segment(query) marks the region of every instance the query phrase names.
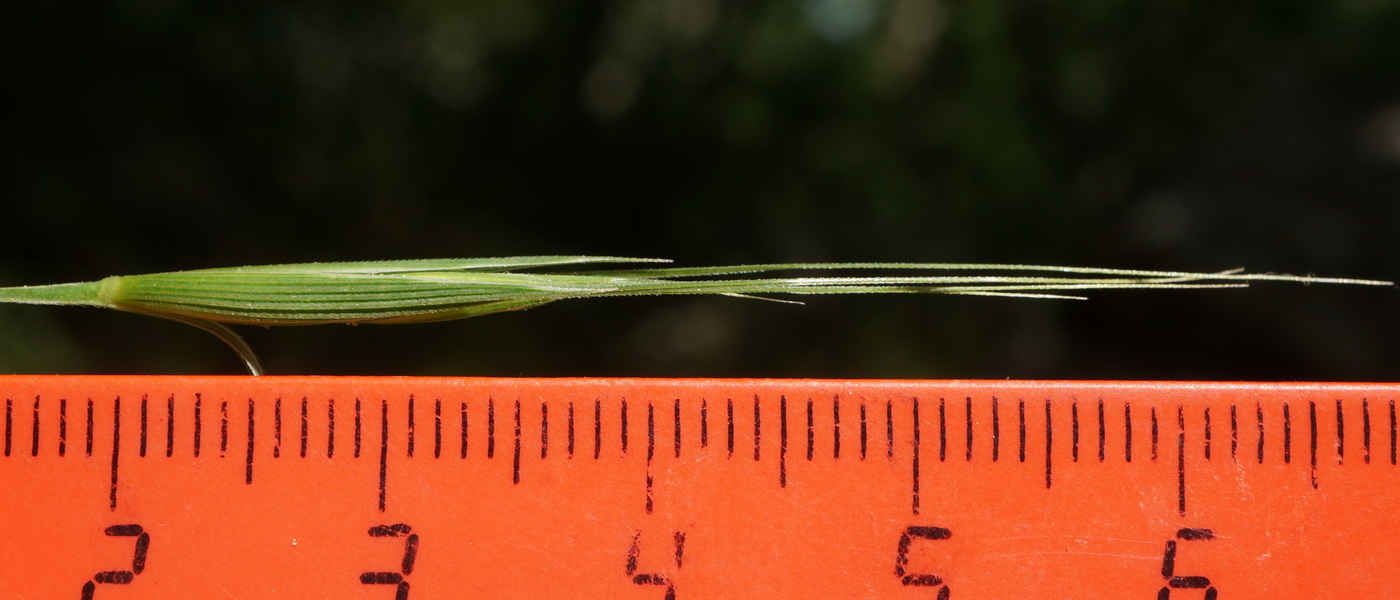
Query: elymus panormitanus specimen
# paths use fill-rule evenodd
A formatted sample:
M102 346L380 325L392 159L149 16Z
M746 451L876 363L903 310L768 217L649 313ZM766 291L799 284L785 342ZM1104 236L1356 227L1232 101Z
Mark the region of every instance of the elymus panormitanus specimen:
M910 293L1010 296L1038 298L1078 298L1077 292L1094 289L1240 287L1254 281L1391 285L1380 281L1246 273L1236 270L1213 273L1174 272L999 264L875 263L792 263L690 268L608 268L617 263L657 263L665 260L587 256L536 256L524 257L323 263L221 268L114 277L82 283L0 288L0 302L104 307L180 321L209 331L235 349L254 376L263 372L252 349L226 325L305 325L335 323L418 323L450 320L528 308L564 299L615 296L715 294L751 298L771 295ZM838 270L850 276L771 276L775 271Z

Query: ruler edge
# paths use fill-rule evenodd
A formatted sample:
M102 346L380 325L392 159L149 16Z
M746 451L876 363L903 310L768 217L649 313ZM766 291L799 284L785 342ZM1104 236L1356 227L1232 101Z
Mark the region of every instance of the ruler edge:
M385 376L363 375L344 376L302 375L276 376L219 375L108 375L0 374L0 389L17 387L88 386L99 388L126 388L142 386L192 387L204 385L222 387L234 386L250 390L262 388L333 386L376 386L480 389L611 388L656 389L742 388L752 392L804 390L838 392L852 388L882 392L942 390L1019 391L1038 389L1049 391L1128 391L1141 390L1219 392L1400 392L1400 382L1238 381L1168 380L979 379L783 378L593 377Z
M390 391L409 394L416 385L433 388L422 392L449 392L479 393L483 390L502 392L527 392L537 388L547 395L577 388L593 392L614 389L619 392L645 394L671 390L693 393L706 387L741 388L751 393L809 392L895 394L907 391L911 397L938 391L950 391L983 394L1036 390L1068 392L1176 392L1185 394L1174 402L1187 405L1210 400L1209 395L1217 393L1251 393L1275 395L1283 393L1400 393L1400 383L1352 382L1247 382L1100 380L964 380L737 378L467 377L314 376L137 375L0 375L0 398L8 388L25 387L41 392L58 385L67 388L90 386L99 391L140 391L140 387L161 386L188 389L206 386L215 390L257 394L266 391L285 391L288 386L313 388L321 384L338 388L359 387L371 392L375 386L386 386Z

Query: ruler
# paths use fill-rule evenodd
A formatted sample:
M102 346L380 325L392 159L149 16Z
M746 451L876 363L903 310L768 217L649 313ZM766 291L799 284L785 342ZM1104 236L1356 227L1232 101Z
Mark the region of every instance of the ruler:
M0 497L0 598L138 599L235 598L435 599L1188 598L1395 598L1400 564L1400 477L1395 384L1295 384L1138 382L0 376L4 407Z

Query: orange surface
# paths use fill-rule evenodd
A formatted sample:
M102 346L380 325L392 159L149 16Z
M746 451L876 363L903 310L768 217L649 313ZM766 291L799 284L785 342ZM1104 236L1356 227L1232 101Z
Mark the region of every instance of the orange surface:
M0 598L186 599L191 598L503 599L1056 598L1203 598L1390 598L1400 567L1400 491L1393 385L1076 382L150 377L0 376L4 453L0 460Z

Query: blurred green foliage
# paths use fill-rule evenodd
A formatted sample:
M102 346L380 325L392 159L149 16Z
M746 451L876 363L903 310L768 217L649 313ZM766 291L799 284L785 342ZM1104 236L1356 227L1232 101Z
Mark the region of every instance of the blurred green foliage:
M324 2L223 4L138 0L91 6L22 0L0 7L6 105L0 142L0 283L48 283L161 270L302 261L569 253L670 257L688 265L801 260L1009 261L1148 268L1274 270L1395 279L1400 252L1400 4L1380 1L998 3L931 0L625 0L599 3L430 1L355 6ZM823 299L798 307L720 299L601 300L444 325L256 330L248 335L274 373L496 375L1393 379L1398 358L1394 290L1259 287L1246 291L1100 293L1088 304L969 298ZM238 363L216 340L178 325L95 311L0 307L0 372L237 373Z

